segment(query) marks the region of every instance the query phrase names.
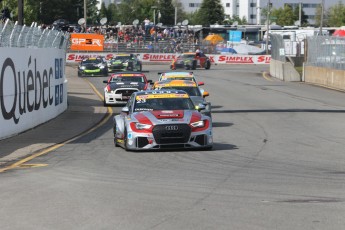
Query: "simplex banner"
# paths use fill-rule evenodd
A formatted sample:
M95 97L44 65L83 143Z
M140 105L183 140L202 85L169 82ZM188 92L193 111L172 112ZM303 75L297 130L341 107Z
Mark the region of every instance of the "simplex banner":
M217 64L253 64L257 65L262 64L270 64L271 59L271 55L250 55L228 54L206 54L210 59L212 63ZM179 54L157 53L134 53L138 55L140 59L143 63L158 62L165 63L169 63ZM85 58L92 57L97 57L101 56L107 59L109 59L118 53L97 52L87 53L71 52L66 54L66 62L71 63L79 62Z
M210 59L212 63L217 64L270 64L271 55L245 55L231 54L227 55L221 54L213 55L215 54L206 54ZM179 54L159 53L134 53L139 56L141 61L144 63L169 63ZM111 57L116 56L117 53L98 52L86 53L75 52L71 52L66 54L66 62L71 63L79 62L85 58L102 56L106 58L106 59L110 59Z
M14 135L34 127L47 121L57 116L67 109L67 81L65 77L65 51L53 48L36 49L28 48L0 48L0 108L1 112L0 119L0 139Z

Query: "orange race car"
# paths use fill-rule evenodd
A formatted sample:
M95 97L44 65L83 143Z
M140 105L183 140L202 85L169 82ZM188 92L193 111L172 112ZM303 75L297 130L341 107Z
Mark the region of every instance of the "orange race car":
M203 52L197 51L195 52L183 53L177 56L172 62L170 66L170 69L175 70L179 68L187 69L187 70L191 69L194 70L197 68L201 68L210 69L211 65L211 61L210 60Z

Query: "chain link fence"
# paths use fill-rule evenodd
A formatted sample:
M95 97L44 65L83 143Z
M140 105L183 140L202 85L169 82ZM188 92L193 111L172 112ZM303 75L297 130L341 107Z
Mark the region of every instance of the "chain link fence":
M284 62L286 62L285 50L284 41L282 36L278 34L272 34L270 35L271 47L271 57L272 59Z
M325 36L315 36L307 38L307 52L306 65L311 66L324 67L328 68L341 70L345 70L345 37Z
M31 48L29 47L38 48L50 48L67 49L69 41L69 34L61 31L49 29L44 29L36 25L38 23L34 23L29 27L25 25L22 26L7 19L5 22L0 22L0 47L20 47Z

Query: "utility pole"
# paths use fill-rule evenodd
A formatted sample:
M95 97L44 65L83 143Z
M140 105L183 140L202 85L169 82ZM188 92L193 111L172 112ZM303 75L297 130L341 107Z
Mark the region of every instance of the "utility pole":
M301 28L302 24L302 3L300 3L299 6L299 23L300 21L299 25Z
M269 54L268 47L269 33L269 29L270 13L270 0L268 0L267 14L266 25L266 53L267 55Z
M324 11L324 0L321 0L321 12L320 27L319 36L322 36L322 29L323 25Z
M25 0L18 0L18 25L23 25L24 23L24 5L23 1Z
M84 22L85 30L85 34L87 31L87 6L86 1L88 0L84 0L84 14L85 24Z

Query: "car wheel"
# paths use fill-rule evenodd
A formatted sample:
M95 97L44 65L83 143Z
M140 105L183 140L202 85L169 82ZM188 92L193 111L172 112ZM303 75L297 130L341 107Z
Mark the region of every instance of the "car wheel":
M196 69L197 63L195 59L192 64L192 68L190 69L195 70Z
M211 65L210 61L207 61L205 65L205 69L210 69Z
M115 147L119 147L118 142L117 144L116 131L116 122L113 127L114 139L114 143Z
M128 138L127 129L125 129L124 132L124 147L127 152L128 150L127 144L128 142Z

